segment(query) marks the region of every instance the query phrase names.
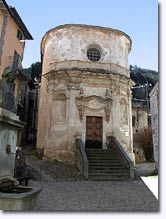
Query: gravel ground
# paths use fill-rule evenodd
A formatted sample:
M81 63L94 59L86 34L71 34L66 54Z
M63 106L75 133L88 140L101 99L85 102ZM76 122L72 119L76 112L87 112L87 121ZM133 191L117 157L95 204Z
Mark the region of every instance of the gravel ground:
M34 210L39 211L102 211L158 211L158 201L145 185L142 181L137 181L119 182L115 181L111 182L86 181L74 182L52 182L31 182L31 186L39 186L43 188L42 192L40 193L39 198Z
M38 200L35 206L34 211L138 211L159 211L159 203L155 197L145 185L142 180L126 181L83 181L77 170L73 167L67 166L61 163L57 162L51 162L42 160L38 160L35 156L26 156L26 160L28 165L29 170L33 176L29 182L29 186L41 187L42 191L39 195ZM141 166L139 171L143 171L145 168Z

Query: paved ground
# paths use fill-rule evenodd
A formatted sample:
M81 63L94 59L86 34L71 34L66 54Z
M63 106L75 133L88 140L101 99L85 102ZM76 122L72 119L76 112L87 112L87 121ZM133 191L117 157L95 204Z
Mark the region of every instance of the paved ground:
M53 163L41 160L37 160L34 156L26 156L27 160L29 171L30 169L34 176L33 180L30 180L29 185L32 186L42 187L42 191L39 196L38 200L34 209L36 211L158 211L159 207L159 203L155 197L143 182L143 181L139 179L132 181L83 181L78 173L74 168L63 165L59 163ZM154 165L153 163L139 164L137 169L140 175L146 172L146 175L152 172Z
M82 181L78 182L58 182L50 181L48 182L31 182L31 185L36 186L40 186L44 189L39 196L39 199L36 205L34 210L41 211L39 210L48 211L158 211L158 201L145 185L142 181L137 181L119 182L115 181L111 182Z

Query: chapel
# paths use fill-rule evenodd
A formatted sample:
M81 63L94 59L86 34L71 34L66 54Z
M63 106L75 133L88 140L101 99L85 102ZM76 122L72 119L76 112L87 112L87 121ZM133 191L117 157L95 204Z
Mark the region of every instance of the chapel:
M132 42L129 36L125 33L115 29L97 26L74 24L65 24L49 30L44 36L41 43L42 71L38 119L37 149L43 152L43 156L47 159L53 160L57 160L74 165L77 158L75 139L80 139L84 149L108 150L108 138L111 137L117 140L130 159L134 162L132 124L131 92L130 87L133 86L133 82L130 78L130 74L128 62L128 56L131 50Z

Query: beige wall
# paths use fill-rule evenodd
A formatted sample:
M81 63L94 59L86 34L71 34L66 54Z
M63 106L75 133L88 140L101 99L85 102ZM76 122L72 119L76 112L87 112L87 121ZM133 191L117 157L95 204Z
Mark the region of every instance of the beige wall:
M157 82L152 90L150 94L150 99L151 115L151 120L152 130L153 142L154 154L154 158L156 163L156 167L158 170L159 166L159 135L159 104L159 93L158 82Z
M76 25L69 25L59 28L56 28L48 32L43 39L42 44L43 57L42 76L40 96L37 143L37 149L44 149L44 156L50 159L57 159L66 162L75 163L75 153L76 149L74 144L76 136L80 136L84 144L86 139L86 116L99 116L103 118L103 132L102 147L106 149L107 136L112 135L117 138L133 161L134 159L133 150L132 127L131 93L129 88L133 85L129 75L128 62L128 54L130 50L130 42L129 37L122 33L108 28ZM92 45L101 49L101 59L97 62L92 62L87 57L87 48Z
M133 107L132 110L132 116L135 117L135 123L133 127L133 133L135 133L142 129L148 128L148 116L146 107Z
M47 33L44 37L41 46L43 55L44 53L43 66L43 75L51 70L60 70L60 69L77 67L82 68L98 69L110 71L118 73L125 76L130 77L130 73L128 67L128 54L131 48L131 41L129 37L124 33L120 31L114 30L110 28L106 28L90 26L82 25L63 25L65 26L60 26L49 31ZM92 46L100 50L101 54L101 58L100 62L92 63L87 57L87 49ZM68 65L68 61L70 61L70 66Z
M134 117L135 118L133 122L133 150L134 148L136 162L141 162L146 160L143 148L138 139L139 132L142 132L143 130L148 128L148 118L147 109L146 107L136 106L132 108L132 117Z

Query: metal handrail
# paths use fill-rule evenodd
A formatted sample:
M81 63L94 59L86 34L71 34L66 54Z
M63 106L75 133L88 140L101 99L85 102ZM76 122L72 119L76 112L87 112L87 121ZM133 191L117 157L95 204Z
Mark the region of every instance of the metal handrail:
M82 157L83 163L83 173L84 179L88 179L89 167L89 162L86 154L82 140L79 138L76 139L76 144L78 147L80 151Z

